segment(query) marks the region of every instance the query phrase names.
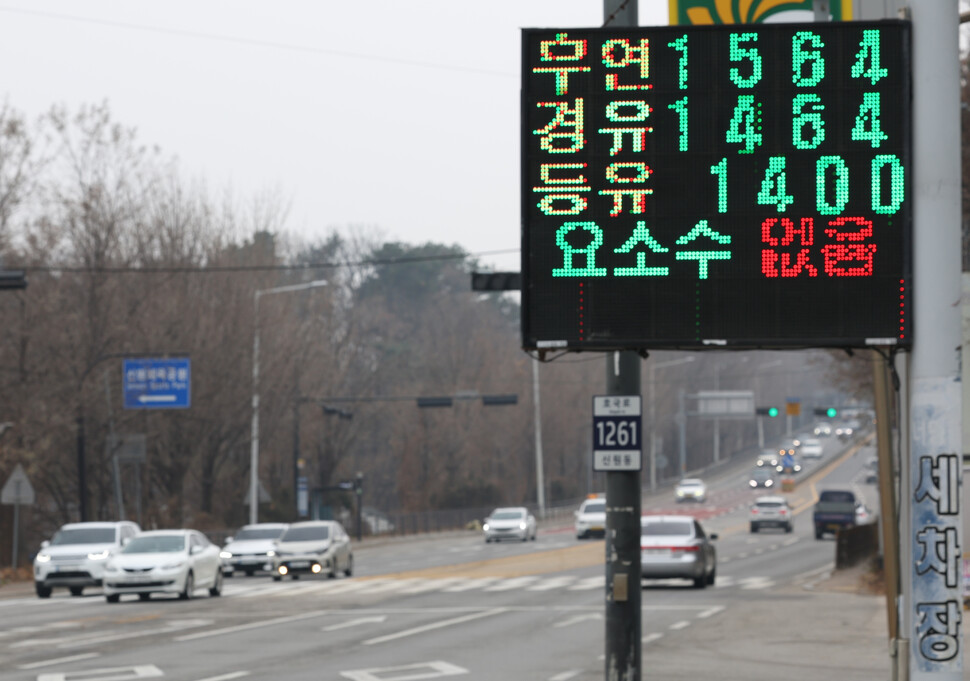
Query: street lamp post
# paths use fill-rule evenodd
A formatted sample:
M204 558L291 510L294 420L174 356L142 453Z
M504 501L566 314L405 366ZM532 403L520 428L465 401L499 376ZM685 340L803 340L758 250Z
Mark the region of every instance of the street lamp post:
M264 295L299 291L327 285L327 280L315 280L305 283L258 290L254 291L254 321L253 364L252 368L253 386L251 426L250 496L249 523L253 524L258 523L259 491L258 467L259 463L259 349L260 345L259 324L259 299Z
M656 401L655 397L656 387L656 369L663 368L693 362L695 359L693 355L657 364L655 363L650 363L650 397L649 401L650 411L650 426L651 430L650 439L650 488L652 492L656 489L656 460L657 450L656 423Z

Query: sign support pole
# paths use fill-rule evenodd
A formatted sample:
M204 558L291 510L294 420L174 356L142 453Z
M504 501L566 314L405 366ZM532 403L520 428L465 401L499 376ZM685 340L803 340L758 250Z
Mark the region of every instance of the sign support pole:
M959 493L962 476L960 350L962 339L959 303L961 297L960 256L961 194L959 149L952 144L960 135L959 11L956 0L940 0L936 2L911 2L913 62L914 235L913 274L913 341L909 411L910 455L901 468L910 467L910 485L902 489L901 512L909 514L911 553L903 555L902 570L905 603L911 619L899 638L910 640L910 680L921 681L962 680L964 641L961 583L962 512Z

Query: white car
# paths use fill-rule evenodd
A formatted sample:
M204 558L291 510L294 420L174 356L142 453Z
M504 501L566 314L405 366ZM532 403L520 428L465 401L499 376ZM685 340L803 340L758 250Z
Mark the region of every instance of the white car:
M705 502L707 498L707 488L701 479L683 479L675 486L675 496L677 502L690 501Z
M593 536L605 536L606 524L606 502L604 497L588 498L583 502L578 510L574 512L575 518L575 530L577 539L582 539Z
M802 442L800 449L800 455L804 458L813 458L818 459L822 457L823 453L823 447L821 441L817 439L808 439Z
M33 565L35 588L38 598L49 598L54 587L67 587L73 596L81 596L85 587L102 585L105 564L112 553L120 549L141 530L137 524L129 521L115 522L89 522L68 524L61 527L50 541L44 541L34 560Z
M258 570L271 570L275 549L275 543L290 525L286 523L262 523L243 526L233 537L228 537L220 555L224 574L231 577L237 569L243 572L250 577Z
M148 600L152 593L176 594L183 600L192 598L197 588L207 588L211 596L219 596L222 590L223 576L219 555L219 549L200 532L186 529L145 531L134 538L120 551L112 556L105 565L104 590L106 600L110 603L117 603L123 594L137 594L141 600Z
M483 523L483 529L486 543L509 538L524 541L531 540L535 541L537 534L536 519L525 507L496 508Z
M757 498L749 510L750 533L757 533L761 529L767 527L780 527L787 533L792 533L794 516L792 508L784 497L776 496L763 496Z
M341 570L349 578L353 571L353 555L350 539L340 522L328 521L306 521L291 524L276 543L272 575L274 581L279 581L285 576L290 575L294 580L299 578L301 574L325 574L334 579Z

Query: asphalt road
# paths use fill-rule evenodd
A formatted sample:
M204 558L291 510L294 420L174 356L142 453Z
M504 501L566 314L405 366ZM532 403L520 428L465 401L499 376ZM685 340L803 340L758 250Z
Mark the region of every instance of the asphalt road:
M604 542L576 540L570 524L542 526L537 542L486 544L477 533L460 533L368 543L357 548L353 578L272 581L266 576L231 578L219 598L128 600L109 605L96 590L77 599L59 591L48 600L0 591L0 665L5 681L116 681L144 678L202 681L253 679L388 681L448 678L561 681L603 679ZM826 459L803 473L792 500L799 512L793 534L770 530L749 534L746 509L754 495L746 486L748 467L741 461L712 477L709 502L688 507L674 503L668 490L644 501L644 511L696 513L709 532L719 532L717 580L713 588L697 590L687 580L644 581L642 623L645 671L664 664L696 678L690 659L671 660L699 642L737 636L739 646L750 641L752 607L804 609L822 595L809 588L833 567L834 541L813 539L809 506L819 487L855 485L877 509L876 487L860 483L867 452L841 454L832 439L826 441ZM873 652L861 656L858 674L842 665L842 679L886 678L883 670L872 669ZM736 661L739 678L755 678ZM714 660L710 675L726 679ZM826 651L819 649L818 664L824 669Z

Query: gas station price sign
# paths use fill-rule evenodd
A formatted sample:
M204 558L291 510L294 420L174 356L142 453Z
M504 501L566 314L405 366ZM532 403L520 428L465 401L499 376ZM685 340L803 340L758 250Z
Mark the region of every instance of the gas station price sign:
M864 347L872 344L910 346L912 207L910 25L904 21L834 23L523 30L522 133L522 237L523 347L573 350L708 347Z

